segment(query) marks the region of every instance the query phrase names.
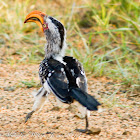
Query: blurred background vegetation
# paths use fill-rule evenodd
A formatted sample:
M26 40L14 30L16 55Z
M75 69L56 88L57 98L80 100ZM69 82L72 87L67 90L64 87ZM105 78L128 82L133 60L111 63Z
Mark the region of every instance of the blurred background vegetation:
M140 92L140 1L138 0L69 0L10 0L0 0L0 63L4 63L12 65L15 64L19 65L26 64L39 64L44 57L44 45L46 41L44 36L37 25L33 23L27 24L24 25L24 19L28 13L34 10L39 10L51 16L53 16L62 22L65 26L67 30L67 38L68 48L66 54L76 57L80 61L82 62L86 71L87 75L92 75L96 77L100 77L104 76L118 81L123 85L127 86L129 92Z

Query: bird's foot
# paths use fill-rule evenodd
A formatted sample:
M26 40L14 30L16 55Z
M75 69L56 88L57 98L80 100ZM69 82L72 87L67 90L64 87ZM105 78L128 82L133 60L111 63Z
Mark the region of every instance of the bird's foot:
M84 133L88 133L90 131L87 129L76 129L76 131Z
M30 119L32 115L35 111L33 111L29 112L26 116L25 121L25 124L28 120L29 119Z
M100 133L101 131L101 129L99 128L93 128L89 129L87 128L85 129L76 129L76 131L88 134L96 135Z

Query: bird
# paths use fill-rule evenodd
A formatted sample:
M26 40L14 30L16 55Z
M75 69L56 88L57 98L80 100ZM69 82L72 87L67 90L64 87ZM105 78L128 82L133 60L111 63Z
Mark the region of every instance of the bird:
M63 24L58 20L57 19L42 12L37 10L35 10L28 14L25 19L24 23L30 22L34 22L40 27L44 34L46 38L45 51L45 56L42 62L40 63L39 68L39 75L42 87L38 90L38 92L34 95L35 99L32 111L27 114L25 119L25 123L26 122L30 119L34 112L40 109L43 105L49 94L51 93L55 95L57 99L63 103L70 104L71 104L78 101L79 105L83 107L81 113L84 113L84 117L86 122L85 129L76 129L77 131L85 133L89 130L89 121L88 119L90 115L90 111L93 111L98 110L98 106L101 105L94 97L89 94L88 95L87 80L86 76L82 65L77 59L70 56L65 56L65 51L67 47L66 38L66 30Z

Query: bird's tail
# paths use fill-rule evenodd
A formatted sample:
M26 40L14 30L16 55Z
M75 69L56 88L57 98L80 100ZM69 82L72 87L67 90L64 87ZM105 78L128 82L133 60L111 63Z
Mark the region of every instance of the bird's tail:
M98 107L100 105L101 105L94 97L83 91L79 88L74 88L76 87L72 88L71 87L70 91L69 91L71 96L81 104L89 110L98 110L97 106Z

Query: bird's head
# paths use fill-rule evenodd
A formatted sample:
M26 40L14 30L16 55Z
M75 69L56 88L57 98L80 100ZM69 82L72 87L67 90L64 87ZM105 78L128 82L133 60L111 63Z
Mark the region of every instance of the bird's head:
M36 11L38 10L34 11L33 11L27 15L25 20L24 23L30 22L34 22L39 26L46 36L47 41L52 47L53 45L54 50L53 53L59 53L63 51L65 47L63 46L66 46L65 40L65 36L66 32L64 27L63 24L56 19L50 16L48 16L44 13L40 11ZM52 48L51 49L52 51Z
M48 29L48 24L45 22L44 17L46 16L47 17L45 13L38 11L33 11L27 15L25 20L24 23L30 22L34 22L40 27L42 31L44 31Z

